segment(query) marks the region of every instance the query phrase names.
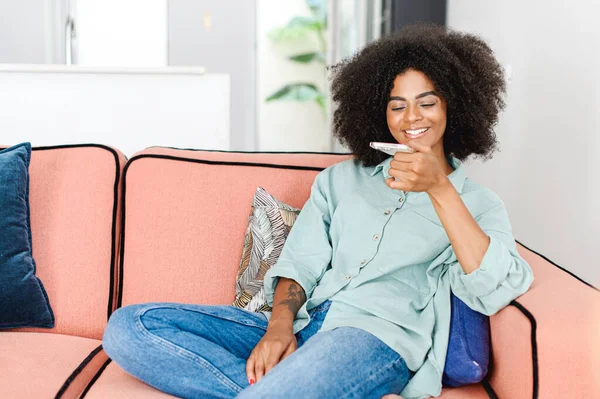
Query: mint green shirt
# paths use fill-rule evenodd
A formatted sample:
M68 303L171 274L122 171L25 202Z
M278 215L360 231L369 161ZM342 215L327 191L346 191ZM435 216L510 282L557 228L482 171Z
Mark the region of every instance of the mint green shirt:
M404 398L421 398L439 396L449 337L451 309L450 291L474 310L489 315L496 313L526 291L534 280L531 268L518 253L504 204L494 192L466 178L464 168L456 158L449 158L454 170L448 177L470 212L484 232L490 237L490 244L478 269L469 274L465 274L455 255L447 235L427 193L405 192L389 188L385 183L390 167L391 157L374 167L365 167L351 159L331 166L318 174L312 187L310 196L291 230L278 261L266 274L264 280L265 293L269 305L273 305L274 291L280 276L294 280L305 290L308 300L299 311L294 322L294 333L303 329L310 321L307 311L330 299L332 303L322 326L322 331L344 326L360 328L374 335L402 356L410 369L416 373L402 392Z

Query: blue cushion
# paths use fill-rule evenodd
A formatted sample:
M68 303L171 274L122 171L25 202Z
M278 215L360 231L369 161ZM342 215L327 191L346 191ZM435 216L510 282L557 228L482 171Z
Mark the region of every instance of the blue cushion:
M489 317L473 310L453 294L451 294L451 323L448 350L442 382L444 386L455 387L480 382L487 375L490 353L490 336Z
M35 275L36 265L32 256L29 199L29 166L31 154L31 143L24 143L13 147L0 151L0 328L31 327L43 327L50 328L54 326L54 316L50 306L46 292L41 282Z

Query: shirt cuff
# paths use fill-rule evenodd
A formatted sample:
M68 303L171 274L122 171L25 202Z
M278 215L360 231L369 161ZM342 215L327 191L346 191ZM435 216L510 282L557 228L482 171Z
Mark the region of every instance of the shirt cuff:
M460 278L469 294L478 297L489 295L497 289L507 277L514 260L508 248L497 238L490 236L490 243L479 267L467 275L461 267Z

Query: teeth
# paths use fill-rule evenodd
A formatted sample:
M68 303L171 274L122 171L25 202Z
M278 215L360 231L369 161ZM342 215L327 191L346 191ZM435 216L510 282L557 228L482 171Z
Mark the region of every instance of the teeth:
M417 135L422 133L429 129L427 128L422 128L424 129L414 130L406 130L405 132L410 135Z

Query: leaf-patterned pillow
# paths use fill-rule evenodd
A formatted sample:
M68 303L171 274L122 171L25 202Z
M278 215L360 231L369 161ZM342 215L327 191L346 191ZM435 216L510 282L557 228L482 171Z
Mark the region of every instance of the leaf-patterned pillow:
M236 280L236 296L233 306L256 312L272 310L265 298L263 282L266 272L277 262L286 239L300 211L280 201L271 195L263 187L258 187L253 200L252 208L245 237L241 260Z

